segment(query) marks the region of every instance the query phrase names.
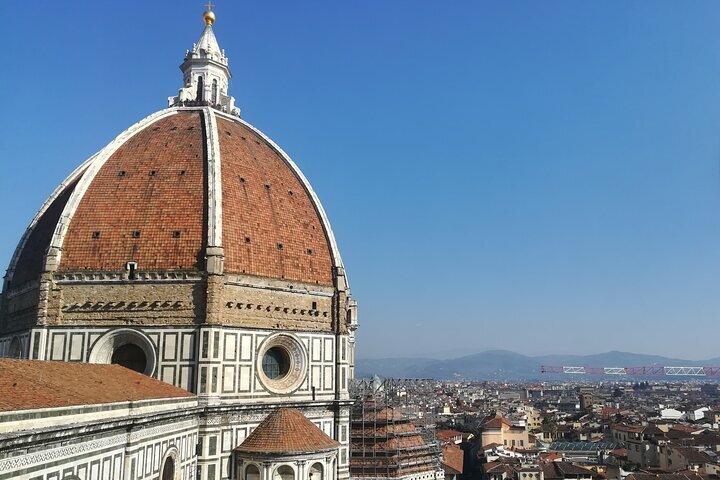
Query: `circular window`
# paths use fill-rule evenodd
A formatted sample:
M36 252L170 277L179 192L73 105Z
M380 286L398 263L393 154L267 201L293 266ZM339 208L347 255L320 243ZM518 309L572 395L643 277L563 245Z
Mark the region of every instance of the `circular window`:
M270 391L276 393L291 393L301 385L307 376L307 356L304 346L295 336L288 334L276 334L270 336L261 343L257 358L257 375L262 384Z
M128 343L116 348L113 353L111 359L111 364L117 364L129 369L142 373L146 370L147 364L147 358L144 351L138 346L132 343Z
M288 352L283 347L277 346L269 349L264 354L262 362L263 371L269 379L274 380L282 378L288 373L290 365L290 358Z

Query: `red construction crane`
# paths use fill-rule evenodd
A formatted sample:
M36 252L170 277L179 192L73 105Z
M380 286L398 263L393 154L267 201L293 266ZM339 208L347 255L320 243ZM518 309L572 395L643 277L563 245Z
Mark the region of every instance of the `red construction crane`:
M541 366L541 373L556 374L575 374L622 375L649 376L702 376L711 377L720 376L720 367L688 366L681 367L663 366L621 367L588 367L566 366Z

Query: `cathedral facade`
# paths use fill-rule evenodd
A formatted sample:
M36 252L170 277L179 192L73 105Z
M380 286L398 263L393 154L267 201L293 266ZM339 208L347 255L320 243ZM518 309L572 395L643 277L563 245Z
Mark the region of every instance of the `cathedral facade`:
M188 452L195 466L175 469L169 478L271 480L329 480L349 478L349 386L353 373L357 305L352 298L335 238L321 203L298 167L278 145L242 118L229 92L230 65L213 32L214 12L204 12L205 29L180 66L184 84L166 108L133 125L72 172L51 195L34 218L19 243L5 277L0 302L0 357L45 361L120 365L194 394L196 403L181 422L187 444L173 445L171 431L163 444L166 451ZM254 429L266 420L265 431L287 422L306 434L308 445L258 450L260 431L247 446ZM128 468L143 461L135 450L125 452L111 478L160 478L163 461L147 472ZM33 478L96 478L88 473L55 468ZM0 433L0 457L12 454Z

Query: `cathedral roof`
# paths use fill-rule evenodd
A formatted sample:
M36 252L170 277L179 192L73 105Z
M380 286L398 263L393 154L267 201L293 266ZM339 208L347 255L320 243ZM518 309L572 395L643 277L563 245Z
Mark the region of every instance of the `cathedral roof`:
M28 360L0 359L0 412L84 405L102 404L153 399L194 397L187 391L117 365L105 365L70 362L55 362Z
M269 414L235 450L240 452L276 454L289 453L308 453L337 448L340 444L328 436L298 410L290 408L280 408Z
M47 201L21 241L10 267L9 279L15 287L38 278L42 271L75 272L125 271L127 262L137 262L139 271L202 271L207 247L224 247L224 272L276 278L323 285L333 285L333 267L342 265L332 233L320 203L302 173L282 150L256 129L239 118L217 112L209 107L173 107L154 114L126 131L72 174ZM51 265L44 255L54 248L58 253L57 265Z

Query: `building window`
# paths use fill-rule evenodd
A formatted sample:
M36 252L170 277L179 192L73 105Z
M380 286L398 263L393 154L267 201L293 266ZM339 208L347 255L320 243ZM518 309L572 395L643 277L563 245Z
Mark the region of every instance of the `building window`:
M220 348L220 332L214 332L213 343L213 358L219 358Z
M320 463L314 463L310 468L308 476L308 480L323 480L323 470L324 472L323 465Z
M209 436L208 449L208 455L216 455L217 451L217 437L213 436Z
M127 343L114 350L111 359L111 364L117 364L140 373L144 373L147 367L147 358L143 349L136 345L131 343Z
M217 102L218 104L218 83L216 79L213 79L212 86L212 102L216 104Z
M207 358L208 356L209 344L209 332L205 331L204 333L203 331L202 344L202 358Z
M272 380L282 378L288 373L290 362L288 352L282 347L277 346L268 349L263 358L262 365L263 371L268 378Z
M259 468L255 465L248 465L245 471L245 480L260 480L260 473Z
M273 480L294 480L295 475L292 467L285 465L276 468Z
M276 393L290 393L299 387L307 377L307 353L302 343L294 335L284 334L275 334L262 341L256 359L256 370L258 379L267 390ZM303 476L307 475L304 471Z
M203 101L204 99L204 84L203 77L199 75L197 84L196 101Z
M175 480L175 462L172 457L168 457L165 461L162 469L161 480Z

